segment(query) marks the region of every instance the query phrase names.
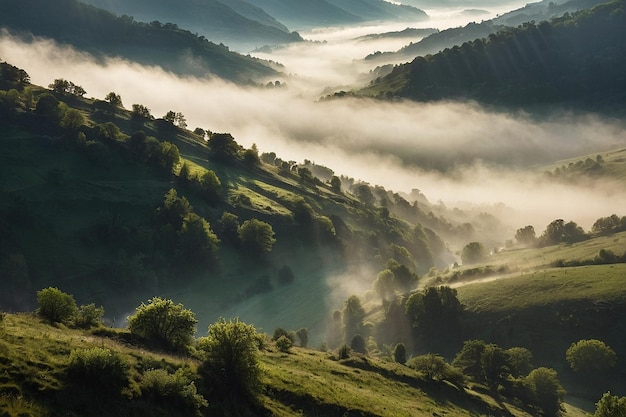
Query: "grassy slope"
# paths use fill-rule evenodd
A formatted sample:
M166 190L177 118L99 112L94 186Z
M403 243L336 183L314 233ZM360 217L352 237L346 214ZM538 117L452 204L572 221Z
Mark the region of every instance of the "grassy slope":
M431 416L436 414L449 416L502 415L525 417L529 415L508 404L500 404L485 394L470 390L460 390L444 383L427 382L417 373L406 367L372 358L355 357L339 362L331 354L294 347L289 354L278 353L271 347L260 354L265 393L261 399L263 406L274 416L290 416L296 414L307 416ZM117 352L130 367L130 379L138 383L142 370L165 366L172 369L184 367L194 372L197 364L194 360L151 352L94 335L90 332L51 326L31 314L7 314L0 323L0 388L0 412L11 417L20 415L43 416L54 407L54 413L69 413L56 398L62 398L64 387L64 371L71 349L91 347L105 347ZM115 413L124 415L132 401L118 403Z

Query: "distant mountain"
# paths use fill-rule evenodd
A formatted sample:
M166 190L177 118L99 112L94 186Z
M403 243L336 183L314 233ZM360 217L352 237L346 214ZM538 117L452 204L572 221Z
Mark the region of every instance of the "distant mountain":
M14 34L19 35L28 40L31 35L49 38L90 53L97 57L116 56L147 65L157 65L167 70L180 74L200 76L214 76L241 83L275 77L279 72L268 63L229 51L227 47L219 46L178 27L174 24L163 24L155 22L149 24L135 22L131 16L118 17L110 12L73 0L59 0L52 2L45 0L22 0L17 3L11 0L0 0L0 8L4 11L0 16L0 27L4 27Z
M379 80L363 90L362 94L382 96L397 96L416 100L469 99L497 105L530 106L557 104L587 109L624 113L626 106L626 15L623 11L625 0L616 0L577 13L537 24L527 23L517 28L507 28L484 39L480 39L447 49L433 56L418 57L410 63L396 67L391 74Z
M360 23L365 19L342 9L326 0L248 0L248 2L261 8L289 26L299 30L309 28L324 26L332 26L336 25Z
M394 60L410 60L417 56L421 56L436 53L446 48L479 38L485 37L505 27L502 25L495 25L490 22L483 22L478 24L473 22L463 27L453 28L434 33L422 39L418 42L407 45L396 52L377 53L369 55L364 59L380 62L383 61L388 62Z
M262 8L266 11L291 27L302 29L324 26L331 26L360 23L360 22L390 20L419 21L428 19L427 14L421 10L408 6L395 4L381 0L248 0L248 2Z
M485 37L502 29L506 26L516 26L523 23L532 21L539 22L583 9L587 9L603 2L603 0L572 0L560 3L549 0L545 0L535 3L530 3L523 7L506 13L496 18L478 23L472 22L463 27L451 28L431 35L415 43L410 44L395 52L388 52L372 54L364 59L378 62L386 62L406 60L411 60L417 56L436 53L447 48L480 38Z
M519 9L514 10L492 19L492 22L508 26L517 26L523 23L532 21L539 22L560 16L566 13L570 13L584 9L589 9L596 5L605 2L605 0L573 0L565 1L543 0L538 2L530 3Z
M424 11L410 6L392 3L382 0L327 0L331 3L353 14L361 17L365 20L397 20L416 21L427 20L428 16Z
M119 15L128 15L142 21L150 22L155 20L164 23L173 23L197 33L216 43L223 43L240 50L248 50L268 44L281 44L303 40L297 33L290 33L286 27L261 9L241 0L230 2L214 0L81 0L84 2L113 12Z

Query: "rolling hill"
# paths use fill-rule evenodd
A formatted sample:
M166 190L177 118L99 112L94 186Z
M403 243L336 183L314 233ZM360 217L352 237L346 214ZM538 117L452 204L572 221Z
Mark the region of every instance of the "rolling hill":
M423 11L413 7L398 5L380 0L317 0L313 1L295 0L249 0L249 3L256 5L289 26L298 29L307 29L311 28L352 24L370 21L392 20L413 21L420 21L429 18Z
M200 2L188 0L182 2L169 0L154 1L142 0L123 1L119 0L85 0L84 2L103 9L108 10L118 15L128 15L145 22L160 21L164 23L174 23L181 27L203 36L215 43L222 43L238 50L244 51L253 49L267 44L271 45L302 41L301 37L296 33L291 33L287 28L261 9L243 1L227 2L222 2L215 0L204 0Z
M110 12L73 0L63 0L53 3L42 0L28 0L17 3L6 0L1 0L0 5L4 11L0 16L0 27L8 29L9 33L27 40L33 37L51 38L61 44L69 45L103 59L107 57L125 59L147 65L156 65L178 74L202 77L217 77L240 83L260 82L278 74L277 69L265 62L229 51L227 47L212 43L172 24L156 22L146 23L135 22L132 17L118 17Z
M361 90L360 94L382 97L395 96L419 101L438 100L476 100L485 104L526 107L558 104L569 107L623 114L626 86L624 77L626 41L623 1L615 1L546 22L525 24L517 28L505 29L484 39L480 39L447 49L437 54L417 58L410 63L398 66L388 75Z

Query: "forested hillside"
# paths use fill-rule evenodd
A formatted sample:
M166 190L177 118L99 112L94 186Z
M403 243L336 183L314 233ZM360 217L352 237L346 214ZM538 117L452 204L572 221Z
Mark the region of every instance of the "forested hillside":
M624 2L618 0L546 22L528 23L516 28L504 29L495 34L447 49L437 54L418 57L411 63L399 66L389 75L374 82L359 93L381 97L400 97L421 101L451 99L470 100L496 105L528 106L554 104L614 112L622 115L626 98L626 60L626 16L623 11Z
M141 23L128 16L118 17L110 12L87 5L76 0L63 0L52 2L44 0L28 0L17 2L1 0L0 28L8 29L10 34L29 41L33 36L53 39L61 44L69 45L93 55L98 58L119 57L146 65L157 65L168 71L183 75L193 75L201 77L217 77L241 83L258 82L277 75L278 71L266 62L229 51L227 46L211 43L204 37L200 37L171 23L154 21L150 23Z
M256 148L243 149L230 134L187 130L184 115L173 111L156 119L145 106L135 102L130 110L124 109L121 97L113 91L103 100L86 100L83 88L63 79L54 80L49 90L30 85L25 71L2 63L2 137L5 149L1 157L2 227L1 262L6 287L0 296L4 309L19 310L32 307L34 290L47 284L73 288L77 297L109 304L112 318L147 294L181 292L209 318L244 304L258 294L270 296L276 291L287 296L274 313L294 321L308 320L322 327L328 312L319 305L327 302L327 274L339 275L358 265L359 271L378 270L392 257L412 275L449 262L450 254L438 233L452 233L459 226L428 212L428 203L412 204L396 193L337 175L327 168L305 161L302 165L283 160L274 153L259 154Z
M118 15L128 15L145 22L159 21L163 23L174 23L181 27L203 36L213 43L222 43L231 47L250 49L268 44L279 44L302 41L301 37L296 33L292 33L282 24L259 8L242 1L236 2L222 2L215 0L207 0L202 2L190 1L173 1L169 0L155 1L138 0L124 1L102 0L85 0L84 2L113 12Z

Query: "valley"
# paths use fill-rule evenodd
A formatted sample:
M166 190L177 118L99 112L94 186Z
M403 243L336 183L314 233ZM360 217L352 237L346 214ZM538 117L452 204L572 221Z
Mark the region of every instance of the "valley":
M67 8L44 7L34 0L15 6L0 3L9 12L0 18L0 308L0 415L79 415L90 410L102 415L320 415L584 416L604 394L625 395L623 370L626 258L626 174L622 37L623 1L536 3L472 2L473 7L410 1L412 8L374 0L302 2L191 2L176 13L169 2L90 2L66 1ZM210 378L212 326L253 324L261 391L221 391ZM193 312L195 332L182 350L167 349L129 327L129 319L155 297L171 299ZM90 391L73 399L72 365L81 354L122 358L126 371L110 404L99 403ZM572 367L565 353L573 343L587 339L604 341L617 355L617 364L586 379ZM68 321L51 321L42 314L40 290L53 287L70 294L79 308ZM559 54L536 44L540 31L571 62L591 62L564 73ZM178 378L180 399L156 390L151 378ZM90 302L105 309L100 318L84 328L79 324ZM480 352L481 372L473 371L461 354L472 346ZM527 16L550 17L568 13L554 20L499 27ZM541 379L549 385L550 400L537 385ZM221 23L204 32L209 17ZM395 350L407 349L404 363ZM580 90L562 87L578 81ZM597 32L598 21L611 30Z

